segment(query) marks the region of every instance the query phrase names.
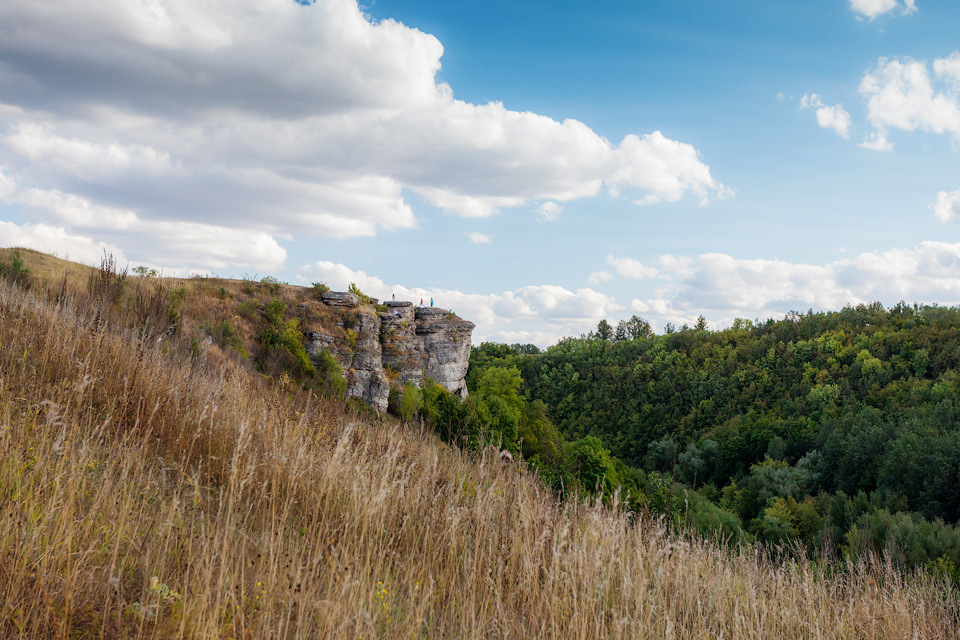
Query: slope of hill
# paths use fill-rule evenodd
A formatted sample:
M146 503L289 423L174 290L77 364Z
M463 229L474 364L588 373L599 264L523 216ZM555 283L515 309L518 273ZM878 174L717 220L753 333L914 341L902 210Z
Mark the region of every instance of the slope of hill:
M831 569L800 561L774 563L749 546L733 550L670 534L654 520L574 499L561 502L520 464L503 464L499 457L456 450L428 432L323 396L321 387L263 375L229 343L199 347L195 330L208 322L209 300L194 290L210 283L179 282L178 330L168 335L169 294L152 307L147 289L112 290L117 273L106 270L43 286L42 267L26 258L34 272L18 284L0 278L0 534L0 636L7 638L491 638L658 638L957 637L958 595L949 584L923 573L904 574L881 564L857 563Z

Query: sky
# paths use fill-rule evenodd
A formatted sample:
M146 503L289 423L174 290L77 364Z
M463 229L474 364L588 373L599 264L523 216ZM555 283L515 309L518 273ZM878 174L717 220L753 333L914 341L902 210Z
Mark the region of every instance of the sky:
M95 265L106 250L125 264L161 269L166 275L262 278L269 275L292 284L323 282L340 291L353 282L373 297L434 301L477 324L473 340L548 344L590 331L600 322L642 316L658 331L706 317L709 327L872 302L960 305L960 4L925 0L595 1L450 3L436 0L159 0L4 0L0 5L0 246L24 246Z

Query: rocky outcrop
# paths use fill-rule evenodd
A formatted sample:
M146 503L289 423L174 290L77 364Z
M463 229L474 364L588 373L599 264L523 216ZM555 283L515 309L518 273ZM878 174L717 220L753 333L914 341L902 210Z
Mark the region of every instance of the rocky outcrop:
M471 345L471 335L475 325L444 309L416 307L409 301L388 301L377 310L368 305L360 305L356 295L328 292L322 295L322 302L337 312L335 326L309 332L307 350L314 359L323 351L331 353L343 370L346 378L348 395L362 398L380 411L386 410L391 381L400 386L410 382L420 387L427 377L463 399L467 394L465 380Z
M421 343L422 362L424 375L462 398L466 398L467 392L465 378L469 362L471 343L471 335L475 325L446 310L437 308L421 308L416 310L416 333Z
M359 302L359 297L355 294L347 292L336 292L328 291L321 294L321 300L326 304L334 307L343 308L353 308L357 306Z

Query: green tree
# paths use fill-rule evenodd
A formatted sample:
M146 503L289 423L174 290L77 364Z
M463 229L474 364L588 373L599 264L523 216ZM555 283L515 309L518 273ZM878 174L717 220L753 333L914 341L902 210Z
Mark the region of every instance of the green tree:
M634 340L651 337L653 334L650 324L641 317L634 315L629 319L618 322L614 335L614 340L618 342L629 340Z
M611 340L613 336L613 330L607 319L602 319L597 326L595 334L596 338L607 341Z
M619 481L610 452L603 447L601 441L592 435L567 444L565 456L572 475L577 479L580 486L588 492L599 492L606 496L612 495L614 489L619 485Z
M522 382L519 369L512 367L491 367L482 372L478 380L475 401L476 411L484 432L482 436L485 441L493 442L512 452L518 451L519 426L524 414L525 403L519 392Z

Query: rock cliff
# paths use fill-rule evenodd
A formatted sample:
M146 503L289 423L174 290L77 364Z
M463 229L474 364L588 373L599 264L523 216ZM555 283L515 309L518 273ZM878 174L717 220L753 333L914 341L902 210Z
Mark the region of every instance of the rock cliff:
M347 382L347 395L359 397L381 411L386 410L391 381L399 386L411 382L419 387L427 377L463 399L467 394L465 377L469 361L473 324L444 309L428 307L416 307L409 301L389 301L381 305L361 303L357 295L348 293L328 292L321 295L322 305L334 313L327 314L328 321L307 331L307 352L314 359L327 350L343 369Z

